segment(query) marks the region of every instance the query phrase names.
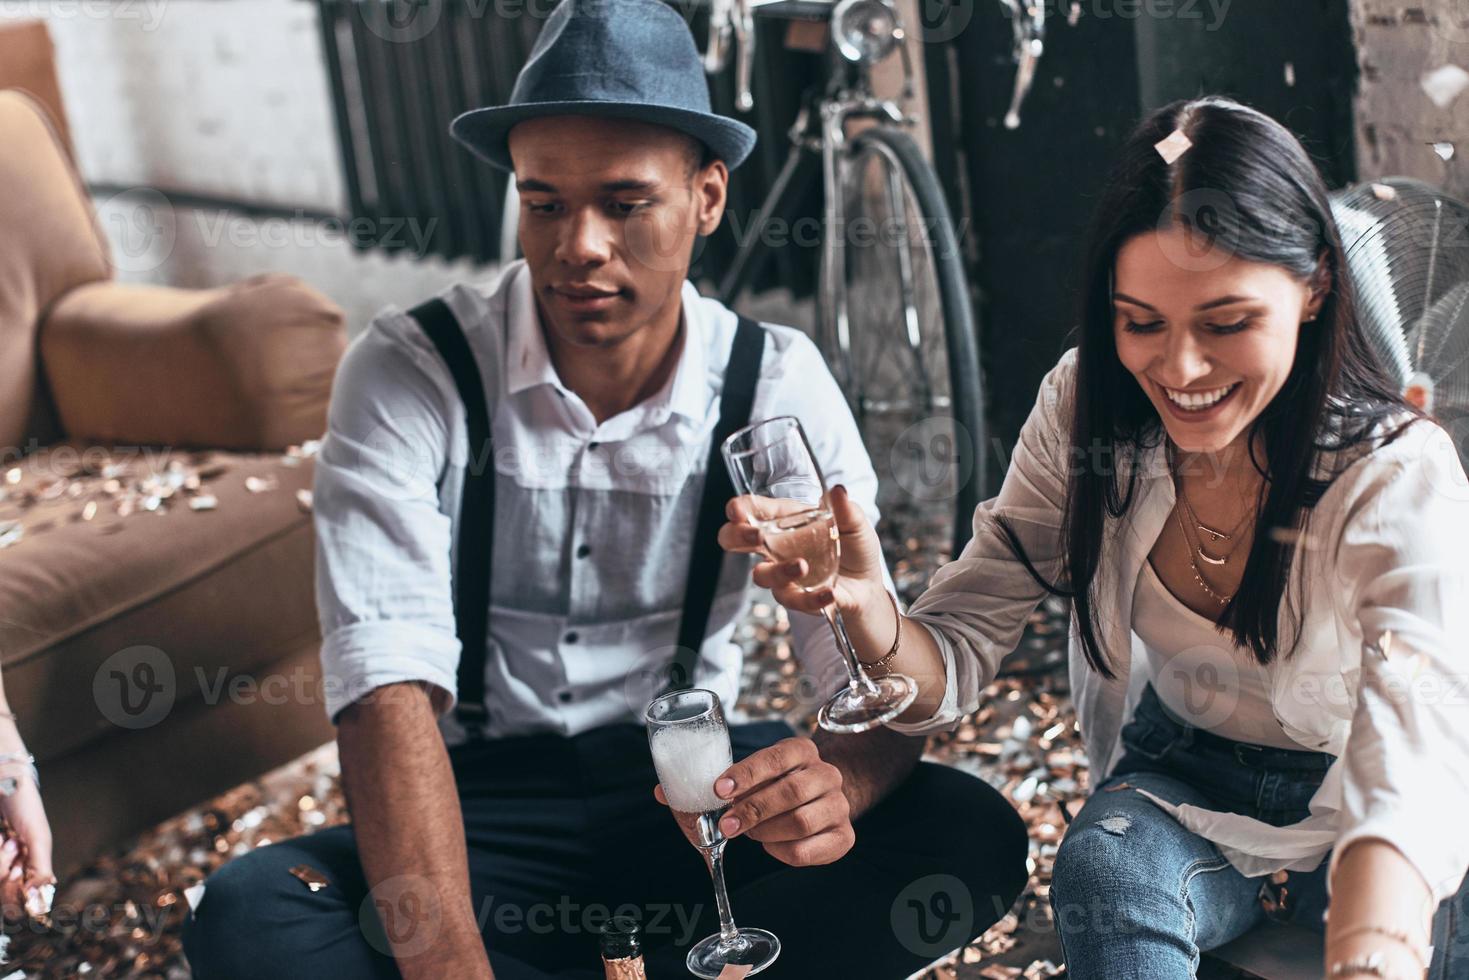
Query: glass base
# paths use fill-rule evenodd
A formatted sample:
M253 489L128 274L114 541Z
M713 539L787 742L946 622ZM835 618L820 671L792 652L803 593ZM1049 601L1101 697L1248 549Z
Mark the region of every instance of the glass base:
M779 940L773 933L758 928L740 928L735 939L726 944L717 933L702 940L691 949L687 957L686 964L690 972L699 977L714 980L718 977L726 965L751 965L750 976L760 972L775 962L781 948Z
M819 711L818 720L821 728L838 733L857 733L871 729L895 718L904 712L916 699L918 689L916 683L906 675L893 673L872 680L877 689L875 693L845 688L832 697Z

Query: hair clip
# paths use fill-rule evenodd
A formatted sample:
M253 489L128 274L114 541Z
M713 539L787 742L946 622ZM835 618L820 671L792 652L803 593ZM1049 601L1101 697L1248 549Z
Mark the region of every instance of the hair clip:
M1180 127L1174 130L1169 136L1155 144L1155 148L1167 165L1171 165L1194 145Z

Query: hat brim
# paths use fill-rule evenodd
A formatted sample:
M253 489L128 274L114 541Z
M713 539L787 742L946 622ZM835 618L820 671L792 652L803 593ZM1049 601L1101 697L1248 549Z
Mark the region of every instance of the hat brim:
M507 171L514 170L508 148L508 133L514 125L530 119L553 115L584 115L629 119L668 126L701 140L732 171L745 160L756 143L757 133L748 125L723 116L653 104L603 101L562 101L484 108L468 111L455 118L449 127L453 137L487 163Z

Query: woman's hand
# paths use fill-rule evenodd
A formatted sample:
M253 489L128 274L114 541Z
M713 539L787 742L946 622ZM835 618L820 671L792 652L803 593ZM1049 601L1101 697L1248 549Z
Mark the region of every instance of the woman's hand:
M839 534L840 563L835 588L823 588L808 592L797 583L809 572L809 564L803 559L780 563L767 558L755 566L752 577L756 585L769 589L780 604L791 610L815 614L834 601L844 616L856 614L865 607L886 610L887 619L892 617L883 580L881 546L877 533L859 506L852 502L843 486L836 486L828 493L830 505ZM726 514L729 521L719 530L718 541L726 551L764 555L759 530L753 520L753 505L750 496L739 496L728 502ZM793 512L811 508L808 503L761 498L762 513L769 513L768 507L789 507Z
M0 811L10 831L0 836L0 903L7 919L50 913L56 879L52 869L52 837L38 788L26 764L15 762L0 763L0 779L15 779L15 790L12 795L0 797ZM12 740L5 740L7 752L24 753L17 736Z

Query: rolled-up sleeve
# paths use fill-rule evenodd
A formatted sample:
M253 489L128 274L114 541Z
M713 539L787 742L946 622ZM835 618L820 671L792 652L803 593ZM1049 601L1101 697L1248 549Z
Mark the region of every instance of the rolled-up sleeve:
M389 313L378 318L350 347L338 370L331 398L327 431L316 464L313 511L316 536L316 597L322 636L321 656L325 709L334 724L341 710L373 689L389 683L424 680L447 694L434 700L444 712L453 707L460 646L455 631L450 580L452 520L440 510L438 487L448 459L449 413L459 402L435 353L413 343L409 332L417 329L403 314Z
M1381 468L1355 500L1344 524L1333 563L1340 580L1344 616L1359 625L1363 646L1360 678L1349 739L1342 758L1344 813L1330 868L1352 842L1373 837L1395 846L1422 875L1436 903L1456 893L1469 865L1469 841L1453 818L1469 811L1469 668L1464 644L1469 636L1469 487L1452 440L1442 428L1433 425L1431 434L1418 448Z
M945 694L931 719L902 726L904 731L915 734L946 730L979 707L981 694L997 672L1000 661L1017 646L1029 616L1046 594L1014 553L996 520L1003 517L1016 533L1036 571L1056 583L1063 569L1063 529L1070 422L1077 351L1072 347L1044 377L1035 403L1023 427L999 494L976 507L972 537L959 557L939 570L909 611L910 618L931 631L943 657L947 674Z

